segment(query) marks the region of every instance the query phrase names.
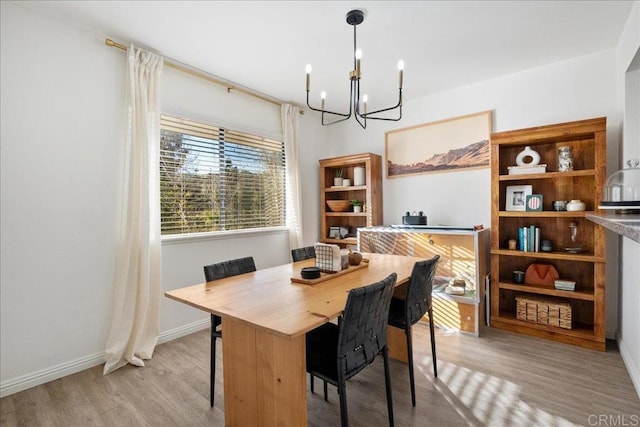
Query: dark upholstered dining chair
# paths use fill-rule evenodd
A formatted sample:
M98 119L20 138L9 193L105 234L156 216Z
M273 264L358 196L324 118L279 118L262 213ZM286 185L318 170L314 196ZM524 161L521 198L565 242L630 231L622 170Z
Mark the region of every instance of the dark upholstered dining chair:
M292 258L294 262L295 262L312 258L315 258L316 255L314 246L308 246L291 250Z
M391 302L390 312L388 321L390 325L404 330L406 335L410 383L412 402L414 408L416 403L412 346L412 336L411 327L421 319L428 312L434 375L437 379L437 364L433 314L432 305L432 293L433 281L440 257L436 254L433 258L415 263L408 285L406 300L394 297Z
M204 270L205 280L208 282L217 280L242 274L256 271L255 263L253 257L245 257L212 264L204 266ZM210 362L210 404L212 408L214 404L214 398L216 347L216 338L222 338L221 323L221 318L211 313L211 339Z
M328 322L306 334L306 358L307 372L337 386L340 399L341 422L343 427L348 425L346 390L346 381L372 363L380 352L383 355L389 424L393 426L393 409L387 338L387 331L389 308L397 276L394 272L382 281L366 286L350 290L347 299L341 322L337 325Z

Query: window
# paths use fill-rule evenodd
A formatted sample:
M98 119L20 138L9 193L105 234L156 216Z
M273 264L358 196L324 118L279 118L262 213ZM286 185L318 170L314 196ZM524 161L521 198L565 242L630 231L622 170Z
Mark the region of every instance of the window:
M285 226L285 163L283 142L256 135L188 120L161 115L160 179L161 203L161 231L163 235L207 232Z

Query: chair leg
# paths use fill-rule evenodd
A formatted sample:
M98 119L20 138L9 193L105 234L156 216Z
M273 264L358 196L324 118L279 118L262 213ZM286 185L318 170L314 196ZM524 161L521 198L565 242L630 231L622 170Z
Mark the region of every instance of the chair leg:
M340 404L341 422L342 427L348 427L347 401L346 398L346 381L338 379L338 391L340 400ZM326 382L325 385L326 387Z
M405 329L406 340L407 344L407 349L408 363L409 373L410 385L412 404L415 408L416 404L415 391L414 368L413 359L412 340L412 336L411 325L408 325Z
M210 366L210 406L213 407L214 405L214 396L215 384L216 352L216 337L212 335L211 338Z
M328 382L323 380L323 384L324 398L325 401L328 401ZM313 394L314 392L314 378L315 378L311 373L310 376L310 389Z
M385 373L385 383L387 399L388 412L389 422L389 426L392 427L394 426L393 411L392 391L391 384L391 377L390 373L389 362L388 348L386 345L383 350L384 367Z
M428 311L429 318L430 336L431 340L432 358L434 374L435 378L437 378L437 359L436 354L435 333L434 328L433 311L430 307Z

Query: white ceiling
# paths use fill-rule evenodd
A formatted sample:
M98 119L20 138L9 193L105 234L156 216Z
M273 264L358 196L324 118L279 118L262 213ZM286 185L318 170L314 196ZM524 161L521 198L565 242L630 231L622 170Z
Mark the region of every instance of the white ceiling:
M14 3L74 26L99 37L107 37L126 44L130 42L152 49L168 57L285 101L305 104L305 64L313 64L311 100L317 104L321 90L327 90L327 107L339 110L347 109L348 75L353 66L353 28L346 23L345 15L351 8L365 11L365 22L358 26L358 45L363 51L361 89L370 96L370 110L393 103L397 94L397 60L405 60L404 99L410 99L615 47L631 10L633 1L184 1L22 1Z

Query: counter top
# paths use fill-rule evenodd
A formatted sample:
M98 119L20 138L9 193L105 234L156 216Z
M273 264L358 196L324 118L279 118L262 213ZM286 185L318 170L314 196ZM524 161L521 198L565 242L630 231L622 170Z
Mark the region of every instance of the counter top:
M359 228L358 231L369 232L402 233L417 233L440 234L448 235L455 234L472 235L487 232L489 228L477 228L474 226L460 226L438 225L378 225L380 226L375 226Z
M616 232L616 233L640 243L640 215L636 214L630 214L626 215L609 213L605 214L595 213L586 213L585 218L610 230Z

